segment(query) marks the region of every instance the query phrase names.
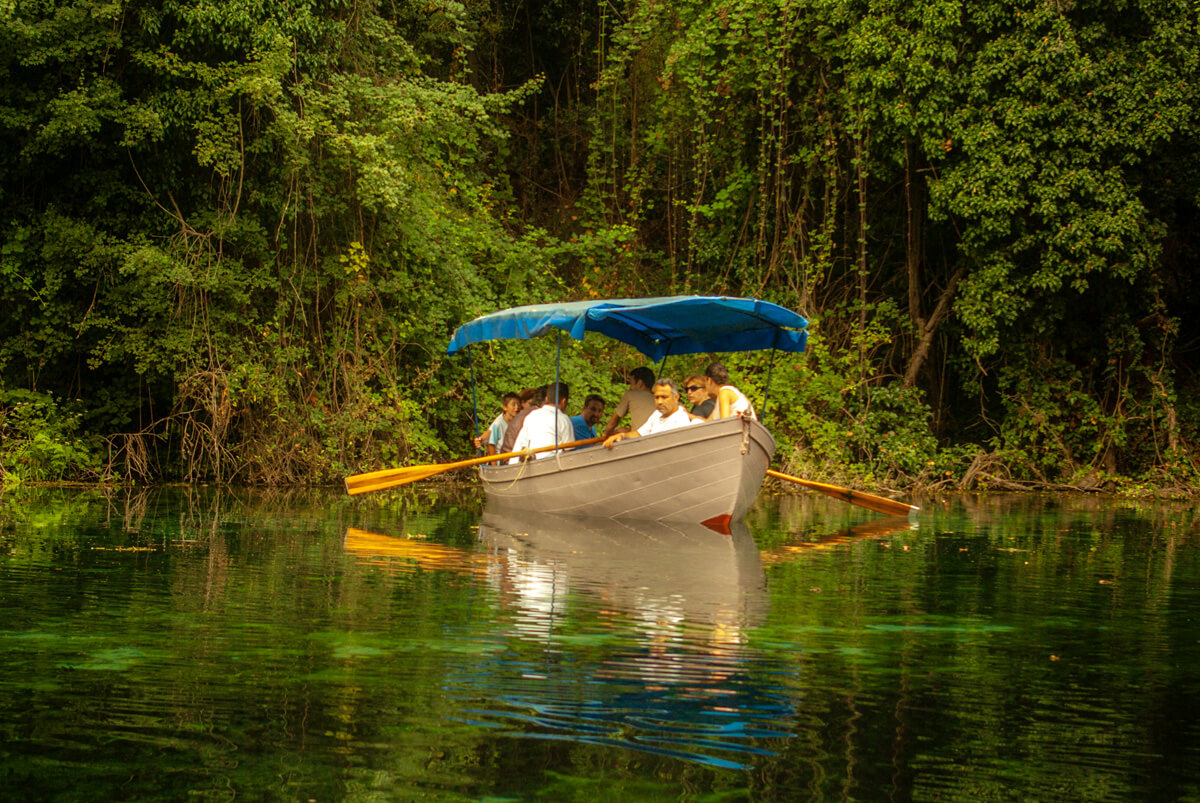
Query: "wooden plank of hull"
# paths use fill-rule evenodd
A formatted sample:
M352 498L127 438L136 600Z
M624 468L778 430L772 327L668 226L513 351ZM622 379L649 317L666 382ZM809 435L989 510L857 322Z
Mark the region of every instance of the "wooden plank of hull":
M564 515L697 522L723 518L738 519L745 514L757 494L776 445L769 432L758 423L735 417L623 441L610 450L594 446L516 465L482 467L481 474L489 503L544 513Z

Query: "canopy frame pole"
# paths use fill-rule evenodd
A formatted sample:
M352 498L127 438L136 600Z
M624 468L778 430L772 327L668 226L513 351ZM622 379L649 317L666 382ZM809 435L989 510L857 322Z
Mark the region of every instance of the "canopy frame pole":
M472 417L476 439L480 436L478 410L476 388L476 383L473 364L473 350L468 346L466 349L468 357L472 399ZM482 446L476 447L477 456L482 455Z
M556 329L556 356L555 373L554 402L556 410L554 420L555 443L556 451L559 444L558 433L558 426L557 417L561 412L559 395L560 389L562 339L562 329Z
M768 405L770 388L773 374L773 367L777 350L776 346L779 336L779 331L777 328L771 349L766 386L764 390L763 407L761 417L765 424Z

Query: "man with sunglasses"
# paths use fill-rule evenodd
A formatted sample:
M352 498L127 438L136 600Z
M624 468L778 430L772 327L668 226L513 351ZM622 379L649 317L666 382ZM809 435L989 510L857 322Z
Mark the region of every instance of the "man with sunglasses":
M685 389L689 402L693 405L690 414L695 419L707 420L715 406L716 400L708 395L704 374L693 374L685 379Z

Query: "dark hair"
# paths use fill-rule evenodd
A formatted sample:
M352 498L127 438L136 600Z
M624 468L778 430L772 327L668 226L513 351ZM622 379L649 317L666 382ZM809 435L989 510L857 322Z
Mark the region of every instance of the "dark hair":
M666 386L670 387L674 394L678 395L680 391L676 382L670 378L664 377L658 379L654 384L655 387L660 386Z
M533 401L535 401L541 388L526 388L518 394L519 400L523 403Z
M505 393L502 397L502 405L506 403L511 400L521 401L520 394L510 391Z
M705 372L706 376L711 379L719 385L725 385L729 384L729 375L728 371L724 365L718 362L713 362L707 368Z
M655 377L653 371L645 367L639 367L634 369L630 373L631 380L639 380L646 388L652 387L655 382Z
M603 406L605 403L604 399L600 396L596 394L589 394L584 401L584 405L585 407L593 402L593 401L598 402Z
M569 388L567 383L560 381L557 385L557 399L555 396L555 383L551 383L543 387L545 394L544 399L542 403L556 403L569 398Z

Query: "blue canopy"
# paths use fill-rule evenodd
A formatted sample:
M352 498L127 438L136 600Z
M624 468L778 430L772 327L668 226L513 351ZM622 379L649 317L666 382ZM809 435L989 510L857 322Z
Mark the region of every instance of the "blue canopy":
M804 352L807 339L807 320L786 308L757 299L701 296L673 296L642 299L625 299L533 305L513 308L483 316L459 327L451 339L447 352L452 354L472 343L496 339L529 339L557 327L580 341L588 331L598 332L634 347L655 362L668 355L774 349L791 352Z

